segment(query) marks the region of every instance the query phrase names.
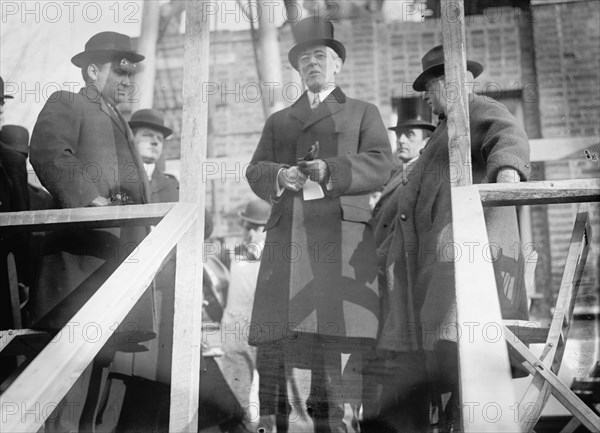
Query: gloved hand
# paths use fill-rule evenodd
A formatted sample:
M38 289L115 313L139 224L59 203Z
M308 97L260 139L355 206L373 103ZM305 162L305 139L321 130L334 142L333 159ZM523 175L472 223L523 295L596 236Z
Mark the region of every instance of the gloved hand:
M513 168L509 167L502 167L499 171L497 176L496 183L516 183L520 182L520 176L517 170Z
M311 161L298 161L298 169L312 180L319 183L323 183L327 179L329 175L329 170L326 162L320 159L316 159Z
M279 171L277 180L280 187L296 192L303 188L308 176L299 170L299 166L291 166L293 167L286 168Z

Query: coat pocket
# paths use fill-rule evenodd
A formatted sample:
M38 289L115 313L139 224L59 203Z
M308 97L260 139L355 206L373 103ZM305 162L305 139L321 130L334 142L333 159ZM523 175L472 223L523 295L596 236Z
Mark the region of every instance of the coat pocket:
M371 219L371 213L370 209L355 205L346 203L341 203L342 214L342 218L344 221L348 221L365 223L369 223Z
M277 225L281 216L281 211L276 211L278 212L272 212L267 221L264 228L264 231L267 231Z

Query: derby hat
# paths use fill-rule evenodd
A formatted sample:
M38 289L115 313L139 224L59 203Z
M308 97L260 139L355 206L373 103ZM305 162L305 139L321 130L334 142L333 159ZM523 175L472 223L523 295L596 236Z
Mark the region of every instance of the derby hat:
M323 20L318 16L313 16L303 19L291 27L296 44L290 50L288 54L288 58L291 65L297 70L299 70L298 63L298 58L301 53L312 46L323 45L332 48L344 62L346 57L346 51L344 45L340 42L334 39L334 28L331 21Z
M407 98L399 100L397 105L398 117L397 126L387 128L398 133L403 130L410 129L426 129L432 131L436 128L431 121L431 108L420 98Z
M0 102L4 102L5 99L13 99L15 98L11 95L5 95L4 90L4 82L1 76L0 78Z
M82 68L97 56L102 55L107 55L113 58L124 58L134 63L144 60L145 56L137 53L132 50L130 37L126 35L114 32L101 32L91 37L85 45L85 50L74 56L71 60L75 66Z
M238 214L243 220L254 224L261 225L265 225L270 215L271 211L271 205L265 201L258 199L260 200L255 200L248 203L243 211Z
M130 127L133 129L137 127L148 127L148 128L160 131L164 136L166 138L171 135L173 131L164 125L164 118L161 112L157 110L153 109L142 109L133 113L129 122Z
M29 134L28 130L24 127L19 125L3 125L0 131L0 140L7 145L12 149L27 156L29 151Z
M414 90L419 91L424 91L426 90L425 86L427 81L430 77L436 77L444 75L444 51L442 45L438 45L427 52L422 59L422 67L423 71L414 82L413 85ZM482 73L484 68L480 63L471 60L467 60L467 70L471 72L475 78Z

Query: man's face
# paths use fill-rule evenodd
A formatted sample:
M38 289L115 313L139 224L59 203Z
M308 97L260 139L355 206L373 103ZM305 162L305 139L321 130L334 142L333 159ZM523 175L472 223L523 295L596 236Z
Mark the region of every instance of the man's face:
M119 63L118 61L99 65L99 69L95 81L99 88L104 99L110 104L115 106L121 103L127 98L129 89L131 84L131 77L133 73L133 65L125 59Z
M433 113L437 115L445 114L447 106L446 94L445 79L443 75L439 77L432 77L428 79L423 97L426 102L431 108Z
M427 143L428 139L423 137L424 130L419 128L412 129L406 129L397 132L397 144L396 155L402 162L406 163L418 157L420 152Z
M300 74L306 86L313 92L319 92L335 85L335 75L341 71L342 59L333 54L332 50L328 50L326 46L314 46L302 52L298 59L298 65Z
M242 223L243 229L243 241L247 244L254 244L261 247L266 238L266 233L264 230L264 225L259 225L253 224L245 221Z
M136 132L134 136L134 144L140 155L144 163L149 164L155 163L160 158L163 149L164 137L163 133L153 129L145 127L140 127Z

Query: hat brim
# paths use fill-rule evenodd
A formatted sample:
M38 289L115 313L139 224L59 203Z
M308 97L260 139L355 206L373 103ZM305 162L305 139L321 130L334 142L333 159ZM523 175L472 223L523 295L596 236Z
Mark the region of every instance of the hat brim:
M411 121L401 122L397 126L387 128L390 130L397 132L408 129L426 129L432 131L436 128L433 124L426 121L420 120L409 120Z
M173 132L172 130L166 127L149 122L141 121L131 121L130 120L129 125L132 129L139 127L145 127L156 130L160 131L163 135L165 139L169 137Z
M430 67L421 73L413 83L413 89L416 91L426 91L426 86L427 80L432 77L437 77L445 74L444 63L439 63L441 64L434 65ZM475 78L479 76L483 71L483 67L480 63L471 60L467 60L467 70L471 72Z
M138 63L145 59L145 56L134 52L125 51L108 49L104 49L100 50L91 50L82 52L72 57L71 61L76 67L83 68L90 60L99 55L108 55L114 58L125 58L129 60L133 63Z
M254 218L248 217L241 211L237 213L239 215L241 219L250 223L258 225L265 225L267 221L268 220L259 220Z
M14 99L14 97L10 95L2 95L0 98L0 99L4 100L5 99Z
M314 39L312 40L303 42L298 44L291 48L288 54L288 59L291 65L297 70L299 70L298 63L298 58L301 53L307 49L313 46L322 45L332 48L339 56L345 63L346 55L346 50L344 45L340 42L334 39Z

